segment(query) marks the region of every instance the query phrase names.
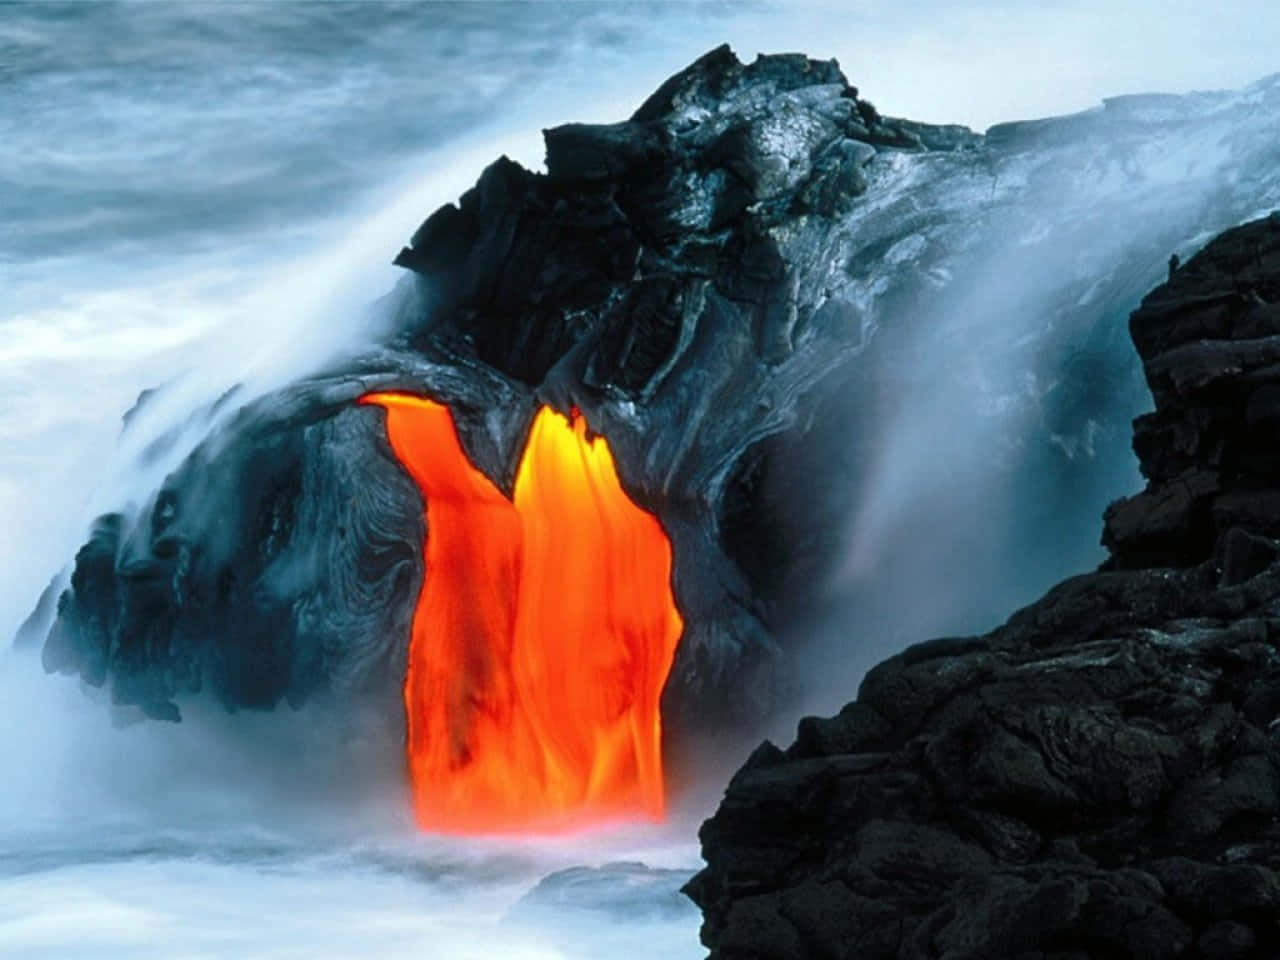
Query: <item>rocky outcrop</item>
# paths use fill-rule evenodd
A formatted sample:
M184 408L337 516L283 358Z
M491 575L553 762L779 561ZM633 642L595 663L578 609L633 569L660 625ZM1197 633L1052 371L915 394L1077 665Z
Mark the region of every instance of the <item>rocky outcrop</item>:
M1272 303L1280 300L1280 218L1271 216L1218 237L1142 302L1131 323L1157 407L1135 423L1135 443L1150 483L1147 491L1108 510L1109 569L1068 580L986 636L935 640L909 648L868 672L854 701L833 718L805 718L788 750L762 744L732 780L719 809L700 831L707 866L685 889L704 910L703 938L714 960L805 958L876 960L1085 960L1089 958L1269 958L1280 955L1280 574L1276 545L1274 438L1266 412L1272 388Z
M1054 537L991 536L995 498L975 496L969 510L889 520L874 498L888 489L898 502L929 503L909 485L932 475L979 490L992 470L1008 490L1033 489L1043 515L1071 530L1071 518L1105 498L1094 462L1119 458L1143 391L1129 351L1115 349L1124 312L1159 273L1170 249L1276 194L1271 127L1257 118L1280 114L1280 87L1107 107L1075 117L1001 127L987 135L882 116L831 63L788 54L744 63L720 47L669 80L626 121L548 129L545 174L500 158L463 197L429 216L397 258L407 275L379 307L382 334L365 350L264 395L232 384L200 410L168 410L174 431L150 433L148 413L171 403L167 389L146 392L124 428L145 461L134 501L99 519L73 564L22 632L23 643L43 646L45 667L107 688L121 709L174 720L185 697L213 696L231 709L370 699L398 721L408 619L422 580L422 501L385 444L378 410L353 406L363 392L395 389L427 394L450 405L470 459L508 491L528 423L539 403L579 408L612 445L627 492L660 517L674 545L676 598L687 624L663 703L669 730L755 722L790 686L784 627L824 591L832 565L865 513L898 535L870 539L877 565L892 571L891 554L929 540L909 532L968 520L970 569L1007 569L988 545L1006 543L1033 570L1032 545ZM1171 163L1169 157L1209 137L1212 162ZM997 456L973 438L970 425L1004 438ZM947 471L911 469L921 447ZM874 578L858 602L876 601ZM920 549L901 566L920 569Z
M1151 293L1132 316L1130 325L1155 401L1155 410L1134 422L1134 447L1149 485L1142 493L1114 504L1107 512L1104 539L1118 567L1197 564L1216 552L1227 578L1236 582L1270 561L1269 549L1243 531L1270 537L1280 535L1280 282L1280 214L1276 214L1257 230L1232 231L1211 242L1189 265L1171 268L1169 281Z

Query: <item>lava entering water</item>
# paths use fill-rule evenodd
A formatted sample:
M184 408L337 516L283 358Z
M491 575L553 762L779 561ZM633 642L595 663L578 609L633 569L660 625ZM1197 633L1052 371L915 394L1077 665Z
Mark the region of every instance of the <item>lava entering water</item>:
M512 502L465 457L448 407L422 397L385 393L366 395L360 402L385 407L387 435L394 452L423 491L427 512L426 571L413 622L404 692L408 727L407 752L416 818L425 829L453 832L550 829L629 814L660 818L665 810L659 701L683 626L671 590L671 545L656 518L636 506L622 490L608 445L602 437L587 438L587 423L576 413L571 422L545 406L536 415L519 465Z

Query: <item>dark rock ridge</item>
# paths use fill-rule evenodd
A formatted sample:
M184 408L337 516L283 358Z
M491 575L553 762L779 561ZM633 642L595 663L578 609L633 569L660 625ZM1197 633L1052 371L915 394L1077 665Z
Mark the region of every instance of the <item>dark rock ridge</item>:
M661 518L675 546L675 592L687 625L663 704L669 730L754 720L789 687L783 627L820 592L869 490L884 489L882 450L910 433L896 418L931 403L1009 438L997 458L935 445L967 431L931 425L930 440L953 485L998 469L1013 488L1059 478L1043 509L1068 515L1104 497L1092 461L1123 453L1123 424L1145 400L1119 324L1174 248L1280 194L1269 116L1280 116L1280 86L1159 101L1154 107L1118 101L1080 116L997 128L987 134L884 117L849 85L835 64L793 55L762 57L747 66L721 47L669 80L626 122L546 130L546 173L533 173L504 158L487 168L472 191L428 217L396 260L408 274L379 306L384 332L364 350L266 394L234 386L187 419L202 441L146 433L147 412L170 403L166 389L146 392L124 429L147 442L146 470L164 478L97 522L75 561L21 632L24 643L42 644L45 667L106 688L119 706L174 720L184 697L210 694L232 709L371 699L397 718L411 610L422 580L422 499L385 444L379 410L352 405L368 390L424 392L450 405L471 458L506 489L537 404L578 405L613 447L626 489ZM973 520L972 557L993 536L979 496L971 509L916 519L935 536L961 514ZM1169 160L1210 140L1218 147L1185 163ZM927 540L904 534L891 549Z
M765 742L734 777L716 814L701 829L706 867L685 889L704 910L703 938L714 960L773 960L783 958L1084 960L1088 958L1273 958L1280 955L1280 581L1275 427L1267 412L1277 375L1273 341L1280 330L1280 214L1225 232L1148 296L1132 316L1132 329L1157 406L1135 422L1135 444L1150 482L1147 491L1108 510L1106 537L1114 552L1107 569L1068 580L985 636L933 640L910 648L869 671L854 701L833 718L805 718L787 751Z

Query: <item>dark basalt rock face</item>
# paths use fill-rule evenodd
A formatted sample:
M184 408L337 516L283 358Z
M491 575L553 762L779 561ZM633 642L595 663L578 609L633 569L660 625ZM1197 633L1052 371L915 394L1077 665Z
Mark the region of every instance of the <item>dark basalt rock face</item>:
M1271 230L1226 233L1207 246L1191 263L1172 271L1168 282L1151 293L1131 318L1131 332L1143 360L1157 409L1135 421L1134 447L1149 485L1143 493L1115 504L1108 510L1104 538L1118 568L1205 562L1217 548L1229 579L1239 580L1272 557L1256 538L1242 533L1224 539L1224 534L1239 528L1270 537L1280 535L1280 291L1280 215L1267 220Z
M784 752L766 741L734 777L719 809L700 831L707 866L685 889L704 910L703 938L714 960L780 960L784 958L1085 960L1089 958L1270 958L1280 956L1280 579L1274 433L1266 412L1279 370L1273 358L1275 303L1280 302L1280 215L1220 235L1146 298L1132 316L1132 329L1157 406L1135 423L1135 444L1150 482L1147 490L1107 511L1108 569L1067 580L987 636L933 640L910 648L869 671L855 700L834 717L801 720L795 742Z
M863 168L885 143L919 149L932 128L873 117L833 64L787 55L742 65L726 47L712 52L663 85L627 122L606 126L571 125L546 131L547 173L535 174L504 158L486 169L474 189L429 217L395 261L413 273L384 304L391 331L379 347L281 391L243 403L233 391L208 412L209 435L167 478L143 510L102 517L79 554L43 649L45 669L73 673L157 718L178 719L177 698L204 689L233 709L370 693L396 705L415 598L422 579L423 506L420 495L387 448L379 410L353 406L369 390L401 390L430 395L450 405L472 461L508 492L531 417L540 403L583 410L592 429L607 436L632 498L659 516L674 545L676 594L687 625L666 695L668 719L677 727L758 715L786 687L771 617L792 584L765 585L733 557L738 527L764 508L745 473L760 462L770 437L805 424L814 390L857 351L861 334L828 273L852 254L850 232L838 219L868 187ZM977 138L952 129L937 133L949 149L973 144ZM811 505L800 504L782 522L802 517Z
M997 459L1015 487L1055 472L1058 495L1044 494L1044 513L1074 511L1094 460L1125 443L1125 423L1145 400L1136 365L1109 352L1121 319L1176 246L1280 192L1267 116L1280 114L1280 85L1138 105L1119 101L1080 116L973 132L882 117L833 64L795 55L762 57L747 66L721 47L670 79L626 121L546 130L546 173L533 173L504 158L487 168L473 189L428 217L396 259L408 274L380 305L381 333L366 349L266 394L234 387L187 419L182 436L142 432L167 390L147 391L124 428L148 449L139 500L99 519L75 560L22 629L21 643L42 646L45 667L106 688L119 706L174 720L184 696L211 695L231 709L370 699L397 721L409 624L422 576L423 503L386 444L379 410L353 406L365 392L403 389L448 403L470 458L507 491L537 405L577 406L612 446L626 490L661 519L674 545L676 597L687 624L663 703L667 730L755 722L790 686L782 629L822 591L866 490L877 482L875 443L904 408L963 405L1010 441ZM1140 171L1200 136L1230 147L1147 180Z

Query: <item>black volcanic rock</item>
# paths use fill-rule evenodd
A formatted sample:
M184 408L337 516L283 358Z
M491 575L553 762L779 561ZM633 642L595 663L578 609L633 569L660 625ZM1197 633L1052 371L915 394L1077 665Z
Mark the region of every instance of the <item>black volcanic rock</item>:
M831 62L784 54L745 64L720 47L672 78L625 121L548 130L545 174L499 158L459 200L429 215L397 257L407 274L379 307L381 333L364 349L267 393L233 385L171 434L147 435L148 416L125 417L152 483L102 519L22 637L44 645L45 666L106 688L119 704L172 720L184 697L213 696L231 709L369 700L397 723L409 620L422 577L422 498L388 449L378 409L353 406L364 392L396 389L429 395L450 405L468 456L508 492L530 419L540 403L579 408L611 444L627 492L661 519L674 545L674 591L687 625L664 699L665 730L756 722L791 686L786 627L823 595L870 492L904 485L880 470L903 422L954 409L1007 439L996 457L955 429L930 432L924 478L997 475L1010 489L1035 485L1043 514L1064 523L1114 494L1093 467L1125 453L1128 420L1146 399L1132 351L1117 350L1123 317L1162 270L1171 249L1280 191L1269 118L1280 115L1280 87L1132 104L977 135L963 128L892 119L870 105ZM991 535L992 498L983 494L941 519L926 512L875 556L890 571L896 544L919 544L968 521L973 569L996 569L1000 549L1019 550L1018 538ZM1219 144L1211 164L1170 162L1173 145ZM1236 577L1259 562L1253 547L1231 554ZM141 413L170 402L163 387L139 398ZM1260 504L1223 497L1214 509L1253 512ZM1260 392L1251 416L1266 423L1271 402Z
M869 184L861 169L880 153L869 142L917 141L884 120L865 128L856 96L835 65L789 54L742 65L726 47L712 52L666 83L628 122L604 126L570 125L546 131L547 172L539 175L501 157L460 200L431 214L395 261L413 273L384 304L390 332L368 352L264 397L240 397L235 389L194 419L208 437L178 461L144 507L103 517L79 555L44 646L44 667L109 687L115 701L159 718L178 719L177 699L205 690L231 709L373 695L396 717L410 620L422 577L422 497L388 449L380 411L353 405L367 391L404 389L448 403L469 456L500 488L510 491L525 432L539 403L583 410L592 429L607 436L630 495L660 517L674 545L676 595L687 625L665 700L674 728L755 718L787 687L772 618L795 583L745 569L740 531L768 513L784 527L810 512L828 530L839 529L807 500L767 506L768 489L743 481L775 435L808 429L818 389L862 344L857 319L825 276L853 252L843 214ZM159 439L151 455L163 463L166 439ZM150 391L139 406L164 401Z
M1222 234L1143 301L1131 323L1158 408L1134 426L1150 489L1107 512L1114 568L1067 580L986 636L936 640L910 648L868 672L854 701L832 719L805 718L790 749L762 744L738 773L700 834L707 866L685 889L704 910L703 938L714 960L926 960L1085 960L1089 958L1272 958L1280 955L1280 568L1276 563L1273 440L1250 419L1270 390L1269 297L1280 297L1280 225L1271 217Z
M1236 528L1267 537L1280 536L1280 325L1280 215L1274 215L1250 230L1228 232L1214 240L1193 261L1172 271L1168 282L1148 295L1131 319L1132 335L1141 355L1157 409L1135 422L1134 447L1148 482L1146 490L1109 508L1104 538L1117 567L1194 564L1207 560L1217 546L1220 560L1235 563L1244 540L1222 538Z

